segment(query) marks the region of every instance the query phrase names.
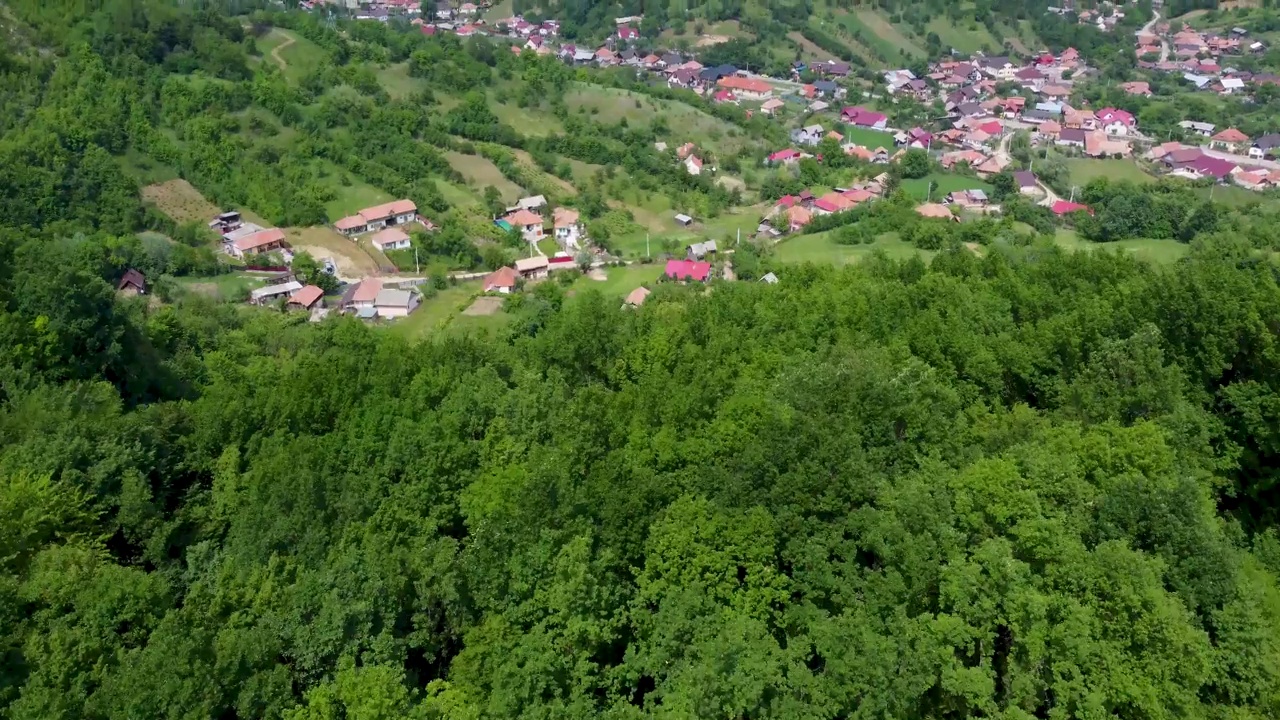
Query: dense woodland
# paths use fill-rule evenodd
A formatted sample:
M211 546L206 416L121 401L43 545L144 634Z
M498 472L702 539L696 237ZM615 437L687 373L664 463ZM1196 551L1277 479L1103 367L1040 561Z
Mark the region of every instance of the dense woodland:
M325 132L314 99L243 65L247 36L236 20L111 2L68 25L69 5L23 1L8 6L29 25L30 53L0 47L0 671L0 717L11 718L722 718L1086 718L1256 720L1280 716L1280 487L1280 275L1241 218L1206 218L1185 261L1161 268L1106 251L1073 254L1029 241L990 244L981 257L948 240L930 263L874 258L853 268L772 265L782 282L658 287L642 309L626 311L594 291L567 298L553 282L522 298L517 320L496 335L414 343L348 319L316 324L190 297L159 305L113 293L120 272L157 260L136 230L179 231L143 205L118 156L165 153L219 199L304 214L309 152L415 191L449 137L502 130L463 104L439 135L406 105L379 97L332 114L363 133ZM256 157L218 152L243 137L223 132L234 108L260 113L263 121L299 123L289 154ZM1159 202L1143 230L1188 221L1176 191L1119 188L1115 208L1099 207L1098 233L1131 220L1121 203ZM626 143L587 123L577 137L556 140L566 153L621 153ZM448 45L436 60L469 66L477 56ZM696 184L678 192L717 196Z

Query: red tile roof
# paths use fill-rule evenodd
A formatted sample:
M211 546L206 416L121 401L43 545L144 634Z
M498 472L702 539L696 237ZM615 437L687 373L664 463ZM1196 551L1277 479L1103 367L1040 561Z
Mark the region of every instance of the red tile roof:
M483 282L483 290L487 292L497 288L514 288L519 277L518 273L514 268L508 267L502 267L486 276Z
M717 84L722 88L733 90L739 90L761 94L772 91L772 86L765 81L746 78L742 78L737 76L727 76L720 79Z
M358 214L370 222L388 218L392 216L416 212L416 205L412 200L402 199L363 209Z
M1081 204L1063 200L1057 200L1051 207L1051 211L1057 215L1063 215L1078 211L1086 211L1092 216L1093 212L1088 206Z
M308 285L296 291L290 297L288 302L291 304L297 304L309 308L323 297L324 292L320 287L313 285Z
M382 289L382 282L380 278L370 277L364 279L357 287L350 299L353 302L372 302L376 299L378 294Z
M285 234L281 229L275 228L265 229L239 239L234 242L234 246L239 250L243 252L253 250L274 243L283 241L285 238Z
M680 280L691 279L704 282L709 277L711 265L707 262L684 260L671 260L666 263L665 274L669 277Z

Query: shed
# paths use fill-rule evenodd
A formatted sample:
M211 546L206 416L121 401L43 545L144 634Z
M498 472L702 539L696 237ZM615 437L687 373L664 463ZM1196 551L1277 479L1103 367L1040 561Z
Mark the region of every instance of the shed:
M688 215L682 214L677 214L673 217L679 225L686 227L693 223L694 219Z

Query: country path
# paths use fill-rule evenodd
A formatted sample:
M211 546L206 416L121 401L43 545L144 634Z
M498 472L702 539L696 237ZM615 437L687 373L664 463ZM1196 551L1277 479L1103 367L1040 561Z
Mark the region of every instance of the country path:
M287 69L287 63L280 54L282 50L290 46L296 42L296 37L280 32L286 39L280 45L272 49L270 54L273 59L279 66L282 71ZM277 28L274 32L279 32Z

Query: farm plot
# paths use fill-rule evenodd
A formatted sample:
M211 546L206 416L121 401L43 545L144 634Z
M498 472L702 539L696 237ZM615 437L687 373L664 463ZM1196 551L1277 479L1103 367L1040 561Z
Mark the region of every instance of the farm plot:
M141 189L141 196L144 201L151 202L163 213L178 223L184 223L197 221L207 222L219 213L220 209L208 200L185 179L175 179L146 186Z

